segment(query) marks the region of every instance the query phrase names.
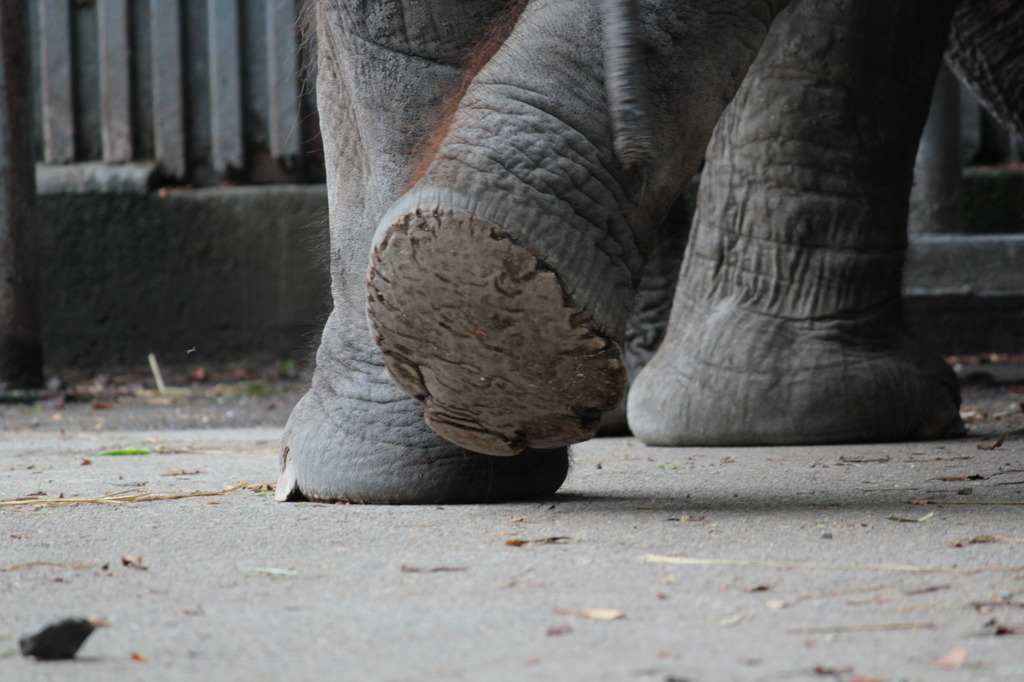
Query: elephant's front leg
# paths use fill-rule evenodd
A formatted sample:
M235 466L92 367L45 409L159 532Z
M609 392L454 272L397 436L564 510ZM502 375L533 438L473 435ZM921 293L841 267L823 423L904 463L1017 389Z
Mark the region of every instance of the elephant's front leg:
M515 459L498 459L458 448L427 429L421 405L395 387L370 336L365 317L365 271L374 228L387 207L403 192L416 159L415 149L429 133L445 95L458 87L466 54L507 3L503 0L379 0L375 2L317 1L319 57L318 100L325 147L330 214L332 288L334 309L323 332L312 385L290 416L285 435L277 498L393 503L476 502L535 497L551 493L561 485L568 468L567 450L529 451Z
M668 335L657 354L631 388L628 419L635 434L651 445L809 443L938 437L962 434L956 378L944 363L903 332L900 300L911 170L953 4L948 0L799 0L778 18L746 81L714 133L702 179L695 224L680 277Z
M369 283L369 317L392 376L410 394L424 402L426 418L434 430L464 447L497 455L512 455L527 447L549 448L585 440L595 433L602 415L620 400L626 384L622 347L626 321L657 225L698 166L715 122L738 86L782 1L714 0L646 4L641 37L650 50L651 123L661 151L647 168L624 171L614 153L604 82L599 3L534 0L527 5L509 38L473 79L449 120L442 126L424 172L385 217L375 240Z

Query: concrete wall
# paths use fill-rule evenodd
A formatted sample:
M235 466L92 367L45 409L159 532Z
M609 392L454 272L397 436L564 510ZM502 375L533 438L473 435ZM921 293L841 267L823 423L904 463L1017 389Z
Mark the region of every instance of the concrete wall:
M147 168L98 166L94 173L77 166L39 173L39 233L42 258L41 292L45 362L51 371L67 368L82 370L145 365L147 352L155 352L163 364L305 358L317 342L320 326L330 309L327 257L326 191L323 185L278 185L149 191ZM1020 352L1024 347L1024 223L1019 234L922 236L912 240L905 279L905 311L913 333L941 353ZM1013 229L1013 219L999 229Z
M163 364L305 357L330 307L326 259L326 191L323 185L274 185L113 194L43 193L37 202L42 260L40 295L43 313L43 340L45 363L50 370L67 368L84 370L123 365L145 365L148 352L155 352Z

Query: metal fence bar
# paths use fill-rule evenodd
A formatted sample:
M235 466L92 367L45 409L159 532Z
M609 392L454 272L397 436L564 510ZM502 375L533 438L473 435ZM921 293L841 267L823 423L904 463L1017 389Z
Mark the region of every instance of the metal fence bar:
M133 159L131 107L131 76L129 64L130 47L127 0L101 0L97 3L100 70L100 96L102 155L106 163L123 163Z
M296 0L268 0L266 12L266 27L268 51L268 73L270 106L269 135L270 153L277 158L298 156L301 148L299 117L298 58L298 49L296 33Z
M152 72L154 153L163 173L178 180L186 175L186 143L184 119L181 7L180 0L150 0L150 14L152 45Z
M0 5L0 391L8 385L18 388L42 386L42 353L39 318L35 292L37 281L34 203L35 190L31 137L25 133L31 126L31 109L30 86L31 56L29 46L29 0L1 0Z
M43 158L46 163L68 163L75 160L75 147L72 76L70 4L68 0L40 0L39 9L41 55Z
M209 70L211 101L211 159L215 172L224 173L230 168L240 169L244 167L244 160L240 49L240 29L238 0L210 0L208 4Z

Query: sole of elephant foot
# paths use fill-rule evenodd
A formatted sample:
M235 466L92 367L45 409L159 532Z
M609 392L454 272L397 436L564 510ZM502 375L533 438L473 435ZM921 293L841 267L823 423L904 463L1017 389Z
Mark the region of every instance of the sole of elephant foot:
M870 338L849 334L839 325L798 322L730 309L686 315L690 323L674 330L648 365L632 383L628 404L629 423L633 434L648 445L767 445L916 440L957 437L965 433L959 413L960 396L957 381L949 367L919 344L900 334Z
M498 458L457 448L427 428L422 417L422 406L391 385L374 387L375 403L332 393L326 398L310 393L295 408L285 432L276 497L278 501L310 501L379 504L497 503L542 498L552 495L564 482L570 464L567 449L529 450L514 458ZM385 401L379 398L390 393Z
M602 414L620 403L627 382L621 346L601 335L590 318L572 301L556 274L543 261L491 223L463 213L415 209L398 217L376 240L368 282L368 314L371 328L393 379L405 392L423 402L426 421L435 432L464 448L493 455L514 455L527 448L554 449L591 438L599 428Z

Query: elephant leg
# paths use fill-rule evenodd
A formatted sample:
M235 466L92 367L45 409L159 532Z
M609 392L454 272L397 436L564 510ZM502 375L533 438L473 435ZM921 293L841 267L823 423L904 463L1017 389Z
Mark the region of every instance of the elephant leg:
M953 17L947 60L959 78L970 86L976 95L1001 122L1015 131L1024 140L1024 5L1017 0L959 0Z
M640 36L649 49L648 87L652 94L651 129L663 148L652 163L640 169L624 169L615 157L604 84L599 3L534 0L527 5L508 38L470 82L456 108L435 137L436 142L412 188L388 210L375 237L369 279L368 311L372 329L393 378L406 392L424 402L427 422L441 435L468 448L497 455L512 455L527 447L549 448L584 440L595 434L602 414L619 403L627 383L622 350L627 319L657 227L698 167L715 122L741 81L782 2L747 0L645 3Z
M695 221L677 288L669 330L661 348L631 387L628 416L633 433L649 444L776 444L928 438L962 434L957 381L947 365L903 332L900 298L912 166L952 10L951 0L798 0L777 19L747 79L714 132L702 178Z
M635 379L654 354L665 336L676 285L693 211L692 196L688 191L678 198L658 232L657 245L645 264L638 286L634 303L626 324L624 348L624 356L629 382ZM598 436L629 435L626 404L624 399L617 407L603 415Z
M340 0L320 0L317 6L319 106L325 146L330 217L333 310L323 332L311 387L296 407L286 426L277 498L390 503L481 502L535 497L553 493L563 482L569 464L566 449L527 452L517 459L497 459L453 446L425 426L422 405L395 388L370 335L365 316L365 269L373 231L380 216L408 184L416 147L426 135L446 92L458 86L465 54L506 3L502 0L344 2Z

